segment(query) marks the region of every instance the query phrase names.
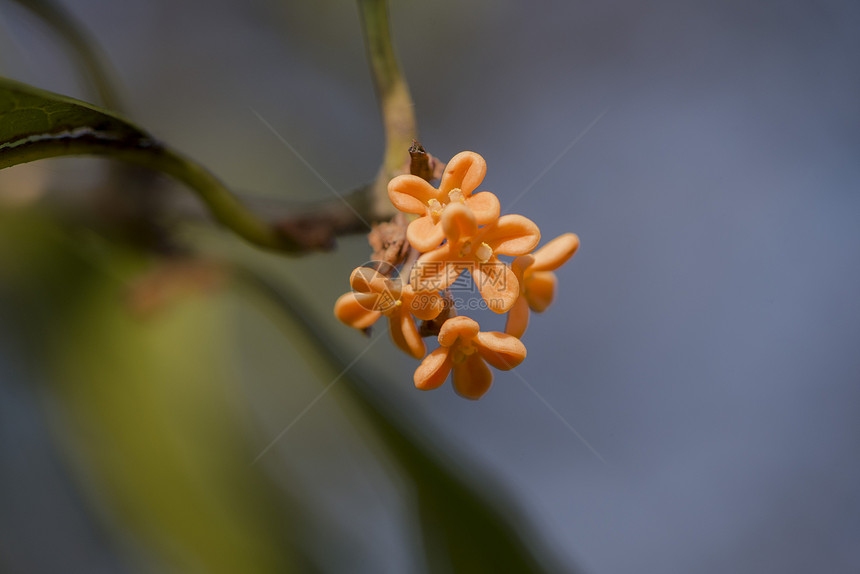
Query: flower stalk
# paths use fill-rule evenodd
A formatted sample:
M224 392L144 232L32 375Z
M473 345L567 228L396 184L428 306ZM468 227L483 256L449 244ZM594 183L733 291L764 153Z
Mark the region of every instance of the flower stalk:
M417 125L412 101L408 86L402 74L395 54L390 31L388 5L387 0L358 0L368 62L370 66L381 112L385 135L385 149L383 161L372 189L373 209L374 213L393 216L395 211L388 200L387 191L387 182L396 175L405 171L403 150L408 149L417 135Z

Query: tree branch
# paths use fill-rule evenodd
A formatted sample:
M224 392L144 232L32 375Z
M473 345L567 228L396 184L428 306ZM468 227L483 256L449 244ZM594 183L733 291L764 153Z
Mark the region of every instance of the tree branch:
M396 212L388 199L387 190L388 181L398 174L405 173L408 166L406 153L417 134L417 125L414 113L414 107L407 84L401 72L396 58L389 27L388 5L386 0L358 0L368 61L373 77L381 112L385 133L385 150L383 162L372 189L373 211L379 215L386 214L390 217Z

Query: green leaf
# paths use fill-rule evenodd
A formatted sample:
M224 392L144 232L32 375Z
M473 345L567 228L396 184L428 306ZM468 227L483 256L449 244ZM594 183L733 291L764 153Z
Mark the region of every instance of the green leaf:
M290 251L298 249L294 242L245 208L227 188L208 170L164 145L142 129L117 114L75 99L45 91L0 77L0 169L40 159L68 156L99 156L113 158L165 173L194 190L216 219L250 242L268 249Z
M0 79L0 167L6 167L39 159L64 155L99 153L99 146L119 146L144 149L155 146L156 142L151 136L130 122L113 113L74 99L44 91L7 79Z

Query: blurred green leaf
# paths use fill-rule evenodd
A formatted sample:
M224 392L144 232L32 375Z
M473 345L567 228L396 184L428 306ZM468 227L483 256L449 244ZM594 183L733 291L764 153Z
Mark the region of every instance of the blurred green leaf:
M61 38L71 47L72 53L84 73L88 76L96 90L102 104L108 108L116 110L121 109L119 98L115 89L100 49L95 41L80 22L62 5L52 0L11 0L30 11L41 19Z
M293 242L245 208L219 180L205 168L172 150L129 121L114 113L75 99L45 91L8 79L0 78L0 169L36 160L56 157L88 155L110 157L162 172L182 182L194 190L218 220L248 241L264 248L289 251L296 248Z
M54 430L94 514L112 527L116 535L112 542L122 551L132 547L130 571L233 573L317 572L302 545L306 524L304 511L272 484L261 467L252 465L246 402L230 375L229 321L218 298L193 298L153 316L137 317L123 303L130 282L148 269L153 259L129 249L119 248L86 231L61 232L50 219L40 214L0 212L0 247L0 268L4 275L4 294L22 310L17 319L35 361L51 383L44 389ZM11 245L26 248L23 257Z
M140 128L116 114L81 101L45 91L8 79L0 79L0 168L40 159L62 155L111 154L110 146L144 150L158 146L157 142Z

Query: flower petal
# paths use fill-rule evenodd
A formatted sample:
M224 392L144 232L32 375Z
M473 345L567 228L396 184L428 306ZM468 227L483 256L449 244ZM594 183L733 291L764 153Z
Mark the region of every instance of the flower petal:
M414 374L414 385L420 390L431 390L437 388L443 384L448 377L452 366L450 355L450 349L446 347L441 347L436 349L424 358L422 362L417 368Z
M483 191L466 198L465 205L473 212L478 225L486 225L498 220L500 213L500 204L498 199L492 192Z
M350 292L339 297L334 306L334 313L337 318L346 324L354 328L361 330L368 328L378 320L382 313L375 310L365 301L359 301L354 293Z
M549 271L534 272L527 281L524 295L528 302L531 309L536 312L543 312L550 305L553 300L557 281L555 274Z
M496 254L516 256L529 253L538 245L540 238L540 230L536 224L524 216L511 214L500 217L496 223L489 225L482 229L480 240L489 244Z
M415 292L438 291L445 289L452 284L465 268L461 258L451 253L451 244L445 244L439 248L424 254L415 262L410 274L410 283Z
M476 346L481 357L494 367L501 370L509 370L520 364L526 357L526 348L518 338L512 335L496 332L482 332L477 335Z
M490 310L499 313L507 312L512 306L520 294L519 282L510 267L493 257L486 263L479 264L469 268L473 276L474 282Z
M533 265L534 261L533 255L522 255L517 257L512 261L511 266L512 270L520 282L522 288L522 283L524 275L527 269Z
M442 311L446 304L445 300L436 291L426 291L415 294L410 285L405 286L402 299L408 311L417 318L421 320L430 320L436 318Z
M441 195L447 197L448 192L456 188L460 188L465 196L469 196L482 182L487 170L486 161L478 154L467 150L454 156L446 166L441 181L439 190Z
M368 293L379 294L391 292L395 299L399 298L402 287L399 277L390 278L377 270L370 267L363 266L354 269L350 276L350 285L353 291L360 293Z
M472 340L479 332L479 324L474 320L465 316L457 316L449 319L443 323L438 336L439 343L444 347L449 347L454 345L458 338L464 341Z
M580 244L579 237L573 233L567 233L555 238L549 242L534 253L535 263L534 261L533 270L538 271L552 271L558 268L574 255L578 249Z
M407 213L422 214L426 213L427 203L432 199L437 198L438 192L435 188L422 178L412 175L402 175L394 178L388 183L388 195L393 205L399 210Z
M389 329L391 337L395 344L403 351L417 359L422 359L426 351L426 347L423 340L419 334L411 315L407 312L400 311L392 313L389 317Z
M472 210L461 203L453 203L446 206L442 214L441 223L445 236L450 244L455 244L474 237L478 230L478 226Z
M407 228L407 239L412 247L422 253L427 252L439 246L445 239L445 234L440 223L434 223L430 217L425 215L411 222Z
M529 306L527 300L521 295L509 310L505 327L505 333L513 336L519 338L524 334L527 328L529 320Z
M464 363L454 366L453 371L453 384L456 392L462 397L474 400L481 398L489 389L491 385L493 377L492 373L482 359L478 354L472 354Z

